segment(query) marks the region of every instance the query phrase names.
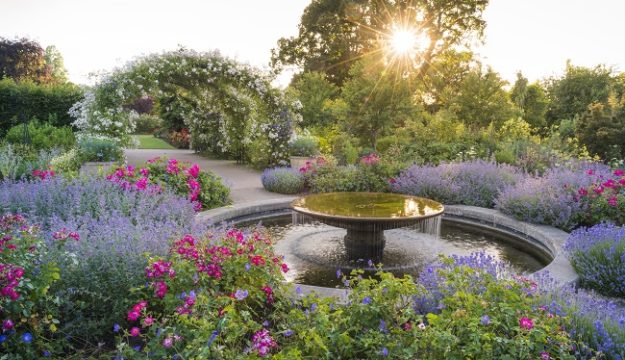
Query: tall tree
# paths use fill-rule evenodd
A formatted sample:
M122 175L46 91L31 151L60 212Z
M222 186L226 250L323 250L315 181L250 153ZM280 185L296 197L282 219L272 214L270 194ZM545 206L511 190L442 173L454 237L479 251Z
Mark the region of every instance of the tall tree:
M529 85L527 80L520 71L517 75L517 79L511 91L511 99L520 111L522 119L524 120L534 128L539 129L546 126L546 121L545 117L549 103L544 90L538 81Z
M546 86L550 104L547 114L547 121L549 125L555 124L559 124L562 120L575 118L585 112L590 104L597 102L605 103L608 99L612 90L613 81L612 74L612 69L602 65L591 68L572 65L570 61L567 61L565 73L563 77L559 78L552 78L547 80Z
M625 103L612 97L605 103L594 103L589 106L587 110L576 123L575 128L575 134L582 144L585 145L592 154L597 154L605 160L611 160L611 158L622 159L625 155Z
M327 102L333 99L338 95L339 91L338 87L327 80L325 74L317 72L308 72L301 75L292 87L296 96L302 102L302 108L301 112L303 119L301 126L306 127L317 126L324 127L331 124L334 118L327 106Z
M473 69L465 78L461 85L459 94L453 98L450 108L457 116L461 120L470 127L484 127L492 123L499 125L510 118L514 114L513 109L508 93L503 89L507 82L501 79L499 75L489 67L485 70L480 66Z
M413 55L409 62L415 65L415 70L420 78L425 75L436 57L447 50L462 45L468 45L468 40L481 38L486 24L481 15L489 0L314 0L305 10L300 22L298 36L279 39L277 49L272 49L272 66L277 70L286 65L297 65L305 71L321 71L327 73L330 81L340 86L348 77L350 66L358 59L369 54L382 52L394 29L399 26L413 29L429 39L427 46L421 51Z
M347 132L360 138L363 143L375 148L378 139L387 134L390 129L403 124L417 113L418 108L414 105L413 96L414 91L409 86L409 82L403 81L397 81L396 75L385 68L380 62L369 59L364 59L354 64L350 72L351 78L344 85L341 96L346 105L344 125Z
M67 71L64 65L64 60L61 53L54 45L49 45L51 46L46 47L44 56L46 65L49 66L51 75L54 80L60 82L66 82L68 79L67 75Z
M50 82L52 78L50 68L46 63L44 55L45 51L37 42L24 38L17 40L11 40L0 37L0 78L8 77L16 81L30 80L39 83L43 83Z

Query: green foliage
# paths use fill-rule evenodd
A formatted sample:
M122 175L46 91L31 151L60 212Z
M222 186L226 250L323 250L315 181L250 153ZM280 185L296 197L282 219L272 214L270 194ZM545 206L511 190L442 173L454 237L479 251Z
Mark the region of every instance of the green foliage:
M20 123L22 114L27 119L37 118L41 121L58 127L70 125L73 121L68 112L74 104L83 98L83 90L72 84L53 84L37 85L31 82L25 82L17 83L11 79L2 79L0 82L0 137L10 128Z
M311 192L317 193L328 192L384 192L389 191L389 179L397 174L400 170L392 168L388 165L379 163L370 165L324 166L317 168L316 173L312 174L310 179L308 180L311 188Z
M152 134L163 127L164 123L162 119L156 115L144 114L140 114L135 121L135 134Z
M306 128L313 127L325 127L331 125L335 121L332 113L328 107L328 101L335 98L338 94L339 90L337 86L327 80L323 73L315 72L308 72L301 75L291 87L295 92L295 96L299 99L302 105L302 121L301 126Z
M71 128L67 126L58 128L48 123L41 123L35 119L27 124L29 145L36 150L48 150L56 148L67 150L74 146L76 140L73 132ZM5 141L14 144L23 144L24 140L24 125L18 124L11 128L6 135Z
M58 155L58 149L47 150L43 149L38 151L29 146L6 144L0 144L0 179L19 179L23 177L30 178L34 170L44 171L49 169L51 159Z
M54 45L50 45L45 48L45 52L44 57L46 65L49 67L51 76L55 82L66 82L68 79L68 75L67 70L65 67L63 57L59 50Z
M489 68L485 71L480 67L476 67L467 75L461 84L458 95L453 98L450 108L460 120L470 127L485 127L492 123L498 125L509 119L513 114L513 108L507 93L503 88L506 83L496 72Z
M521 112L521 117L528 123L535 128L541 128L546 126L546 114L549 103L545 92L540 83L536 82L528 85L528 80L519 72L517 75L517 80L515 83L511 92L511 96L512 100Z
M303 137L298 137L289 144L289 152L291 156L311 157L319 154L319 142L316 138L308 136L301 136Z
M587 112L582 115L575 123L575 133L581 144L585 145L591 154L598 155L605 160L609 160L613 158L621 158L625 157L625 97L620 104L613 101L605 104L597 103L590 105Z
M472 35L481 37L486 24L481 15L489 0L444 0L431 3L420 1L381 1L377 2L349 0L315 0L306 7L300 21L298 36L289 38L281 38L278 42L278 48L272 50L272 66L277 70L286 65L297 65L303 68L304 72L319 71L326 73L330 81L338 85L342 84L354 74L348 74L354 60L372 53L378 53L385 48L383 34L391 34L393 25L407 19L429 19L418 24L420 30L430 38L431 44L415 59L416 69L405 69L415 71L422 76L427 72L437 55L447 50L467 44Z
M79 152L77 148L73 148L68 151L51 159L50 165L54 171L58 174L62 175L67 178L72 178L78 176L79 171L83 162Z
M117 140L105 137L87 136L83 136L78 139L78 150L81 162L113 162L122 160L124 157L123 149Z
M548 79L546 84L547 92L550 102L549 108L547 114L547 121L549 125L558 124L561 120L568 119L572 119L580 115L586 111L589 105L596 102L604 103L608 100L614 81L612 77L612 69L599 65L593 68L588 68L579 66L575 66L569 61L567 61L565 73L561 78L552 78Z
M39 83L46 83L52 80L51 68L47 65L44 57L45 53L40 44L35 41L26 38L11 40L0 37L0 79L6 78L14 80L18 82L23 81L31 81Z
M569 323L569 319L544 311L536 310L535 298L532 294L537 285L528 279L500 280L483 270L461 265L457 265L449 269L438 270L443 282L437 289L442 292L442 310L440 314L430 314L426 316L428 324L420 340L425 347L422 357L436 359L537 359L544 358L545 354L554 359L575 359L570 353L572 342L569 336L564 330ZM454 262L450 259L445 261Z
M365 144L375 148L379 138L387 134L392 127L400 125L415 115L418 109L412 100L412 94L408 81L398 81L393 72L380 67L380 63L373 61L360 61L354 65L350 71L352 78L343 85L341 96L346 105L345 116L343 126L348 133L357 137Z

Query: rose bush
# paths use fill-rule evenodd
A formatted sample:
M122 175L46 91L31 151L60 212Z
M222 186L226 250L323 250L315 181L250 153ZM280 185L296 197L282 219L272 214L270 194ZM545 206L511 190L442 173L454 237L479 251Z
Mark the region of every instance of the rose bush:
M198 165L163 157L158 157L149 160L145 166L138 169L131 165L114 169L106 176L107 180L118 184L125 189L135 189L140 191L159 192L165 189L185 197L194 204L196 211L223 206L230 202L230 190L222 182L220 178L211 172L201 170Z
M58 330L59 318L58 299L49 292L51 285L59 279L60 271L56 263L45 261L46 247L38 227L30 223L21 215L8 215L0 216L0 353L11 354L25 358L37 358L55 353L60 353L64 346L63 338L52 340ZM69 232L57 235L57 241L62 242L71 237L71 241L80 241L77 233Z

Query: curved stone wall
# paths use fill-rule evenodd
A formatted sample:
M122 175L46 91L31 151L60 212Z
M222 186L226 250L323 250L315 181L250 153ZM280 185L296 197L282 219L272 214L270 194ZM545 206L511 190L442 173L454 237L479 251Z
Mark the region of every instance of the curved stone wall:
M578 277L563 251L563 246L569 234L553 227L528 223L519 221L496 210L462 205L445 205L444 219L479 227L483 229L503 233L515 241L517 246L524 247L535 255L553 260L545 267L533 275L538 276L548 273L551 278L563 284L567 284L578 281ZM212 224L229 223L234 224L245 221L253 221L290 213L290 203L298 197L291 197L242 203L203 212L196 215L196 221ZM304 293L312 291L325 295L343 298L347 295L345 290L300 285Z

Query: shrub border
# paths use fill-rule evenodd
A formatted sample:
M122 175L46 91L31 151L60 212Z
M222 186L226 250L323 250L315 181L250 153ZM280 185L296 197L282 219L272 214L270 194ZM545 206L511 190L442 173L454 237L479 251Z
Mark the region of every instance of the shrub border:
M445 205L445 212L444 217L456 222L474 226L508 235L520 246L529 245L536 252L552 259L548 266L531 275L538 277L547 274L561 285L576 283L579 278L562 249L569 235L567 232L550 226L522 222L493 209L461 205ZM257 221L276 216L289 214L291 201L299 197L283 197L276 199L261 200L241 203L202 212L196 215L195 221L214 225L225 224L234 224L246 221ZM297 284L305 293L315 292L321 295L345 298L348 293L344 290Z

